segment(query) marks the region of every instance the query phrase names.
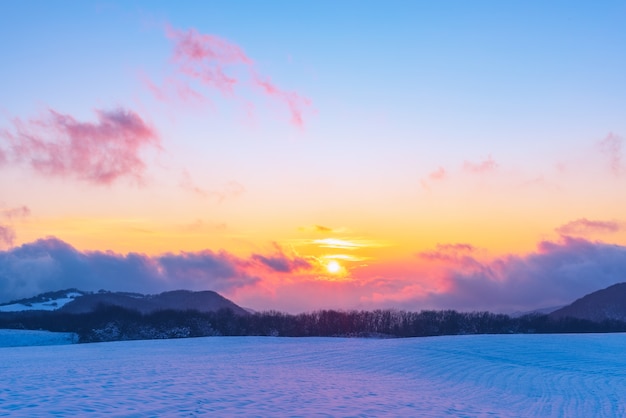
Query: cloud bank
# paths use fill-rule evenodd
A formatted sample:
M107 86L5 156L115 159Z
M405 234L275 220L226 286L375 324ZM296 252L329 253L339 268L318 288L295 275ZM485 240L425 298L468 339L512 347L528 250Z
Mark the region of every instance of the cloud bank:
M74 287L92 291L101 289L140 292L146 293L177 289L204 290L208 289L227 293L237 288L252 285L260 279L248 273L245 268L246 262L226 252L213 252L208 250L191 253L167 254L153 257L137 253L122 255L111 252L82 252L57 238L46 238L4 251L0 251L0 294L7 299L12 299L32 296L41 292Z
M138 253L118 254L109 251L82 252L53 236L0 252L0 295L7 300L33 296L42 292L73 287L93 291L103 289L117 291L128 291L144 293L154 293L173 289L212 290L229 295L240 289L257 285L261 280L259 273L265 274L266 279L274 273L288 273L313 268L308 261L300 257L286 255L279 246L271 255L254 254L249 258L239 258L225 251L202 250L197 252L169 253L153 256Z
M559 242L543 241L534 252L524 255L509 255L485 261L479 258L480 251L469 244L446 244L419 254L403 272L382 266L382 274L376 274L375 268L367 265L355 270L349 277L335 278L325 276L314 261L285 253L279 246L270 254L253 254L244 259L223 251L203 251L153 256L135 253L123 255L110 252L81 252L57 238L48 238L0 252L0 292L6 300L32 296L45 291L74 287L89 290L103 289L153 293L174 289L215 290L231 298L237 303L257 309L274 309L298 312L329 308L344 309L398 308L417 311L427 309L487 310L497 312L514 312L568 304L586 294L626 280L626 247L564 236Z
M489 261L481 261L470 252L460 251L439 250L435 252L444 263L430 265L430 273L445 285L446 291L437 293L431 292L426 297L418 296L413 302L426 302L428 306L447 307L468 310L489 310L505 312L555 306L567 304L584 295L616 283L626 281L626 247L564 236L559 242L542 241L535 252L523 256L517 255L510 255ZM420 253L417 258L425 257L432 259L433 253Z

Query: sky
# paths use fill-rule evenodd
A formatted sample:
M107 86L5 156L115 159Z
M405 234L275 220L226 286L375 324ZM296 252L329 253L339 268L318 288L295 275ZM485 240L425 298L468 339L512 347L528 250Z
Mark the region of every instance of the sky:
M626 35L624 2L366 1L218 1L194 2L135 1L25 1L0 4L0 211L0 302L65 288L153 293L174 289L215 290L248 309L300 312L322 309L447 309L516 312L566 304L590 292L626 280Z

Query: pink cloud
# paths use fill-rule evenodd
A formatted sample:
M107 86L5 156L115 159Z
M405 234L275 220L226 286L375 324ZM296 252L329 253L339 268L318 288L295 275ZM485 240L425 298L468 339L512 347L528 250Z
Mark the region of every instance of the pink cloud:
M599 148L601 153L605 155L609 163L610 170L614 175L618 176L623 172L622 159L622 138L610 132L609 135L598 143Z
M140 156L140 151L148 146L159 147L157 132L133 111L121 109L110 111L96 110L97 123L79 121L70 115L62 114L51 109L41 118L24 121L16 117L13 121L14 132L5 131L3 136L9 141L13 162L29 164L37 173L50 176L72 177L95 184L110 184L123 177L131 177L139 181L146 166Z
M209 193L208 191L196 185L191 176L187 170L183 170L182 173L181 178L179 182L179 186L184 190L195 194L201 197L208 197Z
M31 212L27 206L21 206L19 207L13 208L0 210L0 215L5 218L12 220L16 218L23 218L29 216Z
M240 47L214 35L201 34L193 28L186 31L179 30L167 25L166 30L166 36L175 42L172 60L179 65L179 70L184 74L192 78L200 80L205 84L214 87L223 92L232 93L234 86L239 81L233 75L227 75L226 68L239 65L251 66L253 62L246 55Z
M195 221L179 226L179 229L186 232L208 232L212 233L225 231L228 229L228 225L223 222L206 222L200 219L196 219Z
M215 199L218 203L222 203L224 200L237 197L245 192L245 187L237 181L230 181L225 184L219 190L210 190L199 187L193 180L191 176L187 170L183 170L179 186L184 190L193 193L199 197Z
M6 209L0 209L0 217L7 220L10 224L0 224L0 244L4 244L7 246L11 247L14 242L16 237L15 230L12 224L16 219L28 217L30 214L30 209L24 205L19 207L12 208Z
M258 87L268 95L274 97L283 102L288 106L291 114L291 122L295 125L301 127L304 125L302 114L303 112L303 108L310 106L311 102L310 100L301 96L294 92L284 91L278 88L267 78L263 80L258 77L255 77L255 85Z
M438 169L434 171L429 174L427 179L421 179L420 182L421 186L426 190L430 190L429 181L432 182L445 180L448 176L448 173L446 169L442 167L439 167Z
M596 233L611 233L620 231L623 227L620 223L613 221L597 221L589 220L585 218L581 218L563 225L555 229L560 235L584 235Z
M429 179L434 181L441 180L445 179L447 176L447 172L443 167L439 167L438 169L434 171L429 174Z
M184 101L205 99L203 95L190 86L190 82L197 82L210 89L215 89L226 95L233 96L237 87L252 87L266 96L282 103L287 106L291 115L291 123L302 128L304 124L303 114L310 105L311 101L295 92L283 90L271 82L270 78L261 74L256 70L254 62L239 46L215 35L203 34L192 28L186 31L177 29L167 24L165 30L166 36L174 42L174 46L171 61L176 67L176 74L166 80L164 87L159 87L150 81L147 77L143 77L146 87L160 100L166 100L173 95Z
M13 228L7 225L4 225L0 224L0 243L2 243L8 246L12 246L15 239L15 233Z
M192 88L187 84L173 77L166 78L162 87L155 84L149 76L141 72L139 75L140 80L144 85L153 95L158 101L164 102L168 102L176 98L178 98L186 103L193 104L204 104L208 102L205 96Z
M417 254L418 257L427 260L443 260L447 261L456 260L477 250L471 244L456 243L458 244L438 244L435 251L425 251Z
M498 166L497 162L489 155L488 158L478 163L474 163L469 161L465 161L463 166L464 170L472 173L479 174L490 172L496 170Z

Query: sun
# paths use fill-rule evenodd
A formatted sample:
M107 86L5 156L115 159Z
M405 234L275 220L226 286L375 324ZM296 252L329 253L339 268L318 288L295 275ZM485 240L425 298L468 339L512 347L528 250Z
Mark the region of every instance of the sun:
M333 260L332 260L327 263L326 268L329 273L334 274L338 273L341 269L341 266L337 261Z

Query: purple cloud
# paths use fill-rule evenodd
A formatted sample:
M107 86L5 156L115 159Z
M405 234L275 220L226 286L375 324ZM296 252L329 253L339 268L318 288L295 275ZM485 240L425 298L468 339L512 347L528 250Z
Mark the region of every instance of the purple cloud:
M280 246L275 245L276 252L271 256L267 256L259 254L252 254L251 259L258 262L272 270L279 273L292 273L299 270L306 270L312 268L312 265L304 258L297 256L290 257L285 254Z
M564 236L560 242L545 241L539 244L537 251L524 256L511 255L488 262L484 262L469 256L462 257L457 264L450 265L441 273L449 289L440 293L434 293L413 302L441 308L446 307L465 310L486 310L508 312L555 306L567 304L586 294L613 284L626 281L626 247L595 242Z
M110 252L82 252L57 238L46 238L4 251L0 251L0 294L7 299L12 299L32 296L41 292L73 287L93 291L101 289L147 293L178 289L203 290L214 290L220 292L228 292L256 283L259 279L245 270L246 261L225 252L200 251L193 253L167 254L156 256L134 253L123 255Z

